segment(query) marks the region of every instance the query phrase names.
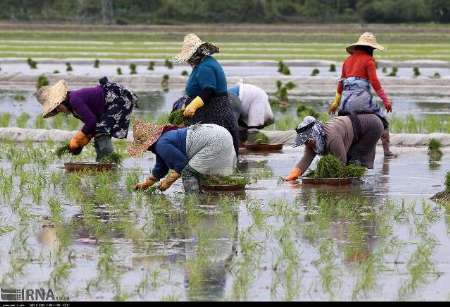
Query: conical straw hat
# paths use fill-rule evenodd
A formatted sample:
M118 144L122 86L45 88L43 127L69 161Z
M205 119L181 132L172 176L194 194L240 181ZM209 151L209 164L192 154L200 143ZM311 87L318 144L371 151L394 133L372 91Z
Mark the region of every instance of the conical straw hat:
M43 108L43 114L42 114L44 118L52 116L52 111L65 100L66 96L67 96L68 88L67 84L65 80L60 80L52 86L44 86L39 89L35 94L36 98Z
M369 32L366 32L361 35L356 43L352 44L346 48L347 52L351 54L352 53L355 46L367 46L383 51L385 48L381 45L377 43L375 35Z
M195 34L193 33L189 33L191 34L187 34L184 38L183 44L180 53L174 57L174 61L178 63L183 63L187 62L200 46L205 43Z
M131 157L137 157L142 155L147 149L157 141L163 132L165 127L164 125L158 125L138 120L133 126L133 141L128 147L128 152Z

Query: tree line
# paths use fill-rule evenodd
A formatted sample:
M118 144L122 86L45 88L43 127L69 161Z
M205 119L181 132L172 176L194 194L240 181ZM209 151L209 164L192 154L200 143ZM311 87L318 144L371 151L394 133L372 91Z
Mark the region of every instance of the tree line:
M60 22L114 24L165 24L200 23L278 23L301 22L347 22L392 23L428 22L446 23L450 22L450 0L244 0L117 0L0 0L0 20L7 21L42 22Z

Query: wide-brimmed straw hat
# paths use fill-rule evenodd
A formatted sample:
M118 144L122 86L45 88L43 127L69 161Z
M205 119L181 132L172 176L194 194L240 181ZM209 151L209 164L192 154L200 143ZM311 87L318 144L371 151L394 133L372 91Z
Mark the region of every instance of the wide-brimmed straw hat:
M141 156L144 152L148 150L148 148L156 142L164 131L165 125L159 125L137 120L133 127L133 141L128 147L128 152L131 157L136 157Z
M182 47L180 53L174 57L174 61L178 63L183 63L187 62L202 44L206 43L201 40L196 34L192 33L185 35ZM209 43L213 46L214 44Z
M377 43L376 38L374 34L370 32L364 32L359 38L357 42L352 44L346 48L347 52L351 54L353 51L355 46L367 46L383 51L385 48L381 45Z
M43 108L43 112L42 116L45 118L54 115L53 111L64 101L67 95L68 90L68 86L65 80L60 80L51 86L44 86L39 89L35 94L36 98Z

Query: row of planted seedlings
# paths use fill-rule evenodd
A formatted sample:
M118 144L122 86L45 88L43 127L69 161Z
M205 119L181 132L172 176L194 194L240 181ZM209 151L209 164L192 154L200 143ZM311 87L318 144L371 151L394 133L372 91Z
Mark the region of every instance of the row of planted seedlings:
M429 228L440 219L442 211L429 203L378 201L374 202L361 196L319 192L305 190L293 201L278 199L253 199L224 196L187 197L183 195L165 196L130 192L141 169L127 170L126 175L119 173L78 174L65 174L55 168L42 184L51 196L33 203L32 207L41 207L46 216L46 228L53 231L56 243L55 253L43 259L51 268L48 283L71 296L78 291L87 297L112 288L110 299L122 300L140 297L158 299L269 299L280 300L331 298L340 299L358 299L377 294L377 286L393 282L385 282L385 278L398 278L400 282L394 298L404 299L435 277L435 267L431 256L438 241ZM12 285L22 277L27 266L36 261L28 258L35 253L27 238L35 231L34 223L41 222L42 215L21 202L14 212L20 219L10 251L12 256L11 269L2 279L2 284ZM127 256L119 252L131 244L140 256L160 256L172 253L181 255L182 279L188 281L183 291L173 284L176 280L177 262L149 268L142 264L137 271L127 267ZM72 285L70 280L83 258L74 242L80 238L95 245L96 273L88 276L84 284ZM12 161L13 148L2 148L2 161ZM397 238L396 227L405 227L411 234L410 238ZM65 203L79 208L79 212L71 218L67 216ZM251 223L240 227L240 215L251 217ZM173 291L156 297L163 285ZM407 260L402 262L387 262L393 255ZM342 285L352 283L351 291L342 291ZM41 160L36 167L42 171L47 163ZM140 278L130 283L129 276L137 273ZM391 270L401 270L407 273L399 277ZM227 292L224 285L228 279L232 288ZM15 192L12 199L22 193Z

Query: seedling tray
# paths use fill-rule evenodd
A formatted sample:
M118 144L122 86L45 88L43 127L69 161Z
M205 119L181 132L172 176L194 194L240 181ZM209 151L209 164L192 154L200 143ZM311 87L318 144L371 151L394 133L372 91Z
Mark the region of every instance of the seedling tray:
M252 151L270 152L271 151L278 151L282 150L283 144L246 144L246 149Z
M332 185L336 186L343 185L348 185L352 183L357 177L337 178L317 178L301 177L302 182L303 184L320 185Z
M66 162L65 164L64 162L64 167L67 172L88 171L109 171L115 169L118 165L114 163L108 163L86 162Z

